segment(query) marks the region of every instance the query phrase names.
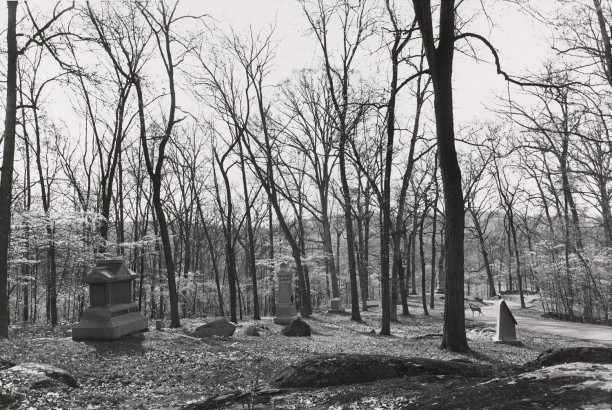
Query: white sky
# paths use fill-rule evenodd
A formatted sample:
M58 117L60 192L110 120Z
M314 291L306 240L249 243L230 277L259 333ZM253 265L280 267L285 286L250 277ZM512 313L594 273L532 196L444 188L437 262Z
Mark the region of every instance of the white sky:
M182 6L204 12L233 26L237 30L251 26L255 29L265 29L272 25L276 25L276 38L279 42L277 57L275 63L279 77L287 77L291 71L313 63L317 57L317 51L315 40L307 35L307 22L297 1L291 0L183 0ZM547 28L506 3L488 0L483 3L492 6L487 12L493 24L492 30L483 17L470 26L472 30L487 37L499 51L503 69L510 74L521 75L539 70L545 57L549 53L547 42ZM506 94L507 84L501 76L496 73L492 57L487 49L481 48L481 57L487 61L478 62L456 53L454 83L455 91L455 115L458 125L493 117L486 109L495 103L495 95ZM539 6L554 7L553 1L541 0Z
M267 30L271 25L276 25L277 57L274 63L279 81L289 76L293 70L312 65L318 59L318 50L315 40L307 35L308 24L298 2L294 0L181 0L180 8L193 14L208 14L223 25L231 26L238 32L252 27L254 31ZM484 4L493 6L486 10L493 24L492 29L483 16L469 26L471 30L489 38L499 52L503 68L510 74L520 75L539 70L545 57L549 53L546 40L547 28L504 2L497 0L484 0ZM481 46L480 55L485 61L478 62L456 53L454 82L455 92L455 116L457 125L464 125L476 120L486 120L494 115L485 109L495 104L495 95L505 95L508 86L502 77L496 74L490 53ZM0 28L6 28L6 5L0 8ZM30 6L50 7L55 1L30 1ZM473 6L480 10L481 2L472 0L463 10L466 15L470 12L466 7ZM541 0L537 6L554 7L554 2L547 0ZM24 14L25 4L19 2L20 15ZM120 0L91 0L92 5L101 1L124 1ZM78 0L76 4L84 4L84 0Z

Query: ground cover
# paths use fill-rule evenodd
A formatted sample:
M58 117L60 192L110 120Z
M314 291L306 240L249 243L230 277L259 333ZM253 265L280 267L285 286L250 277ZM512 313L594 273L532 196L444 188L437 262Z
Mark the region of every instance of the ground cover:
M12 340L0 342L0 359L15 364L31 362L53 365L65 369L75 377L80 387L70 387L26 390L4 372L0 372L0 393L13 398L10 408L143 408L216 408L202 405L210 398L243 392L242 400L218 401L218 408L271 407L272 401L275 408L429 408L449 407L471 397L473 408L481 408L477 399L505 400L492 393L501 392L500 384L511 386L508 377L514 377L515 382L508 397L515 401L517 396L516 385L530 391L527 385L544 377L535 373L523 380L514 370L536 359L543 351L550 349L597 345L558 337L519 332L519 339L525 341L521 347L492 343L493 328L477 323L468 323L467 335L472 352L462 354L439 350L442 328L441 306L431 311L431 316L422 316L415 297L411 305L413 316L401 317L392 326L393 337L378 335L380 307L364 313L362 322L352 322L349 315L334 315L318 312L305 321L312 327L312 337L301 338L287 337L281 334L282 326L274 324L270 316L256 322L248 320L240 321L238 330L232 337L199 339L188 336L189 332L207 319L188 319L183 321L183 328L144 332L111 342L76 342L62 335L61 329L27 328L12 328ZM309 358L322 358L343 353L366 355L384 355L399 358L421 358L450 361L501 370L497 376L466 378L453 375L426 375L339 386L292 389L282 389L268 395L257 404L255 392L273 388L270 383L281 370ZM577 375L573 382L562 378L555 381L560 401L566 400L564 386L582 383ZM245 336L241 330L253 324L259 327L260 337ZM582 372L611 372L606 368L589 367ZM535 398L541 399L540 387L532 389ZM569 409L577 403L568 401ZM532 406L533 400L522 404Z

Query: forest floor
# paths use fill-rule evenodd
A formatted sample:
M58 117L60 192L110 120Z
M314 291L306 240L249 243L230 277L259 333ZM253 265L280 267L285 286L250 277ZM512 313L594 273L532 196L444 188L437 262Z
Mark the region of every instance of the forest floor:
M502 369L496 376L469 378L445 375L426 375L339 386L293 389L278 389L259 405L254 400L227 404L228 408L324 409L457 408L578 408L591 395L604 408L609 408L612 381L610 365L568 365L564 368L550 367L544 373L522 367L547 349L600 345L573 339L518 330L518 338L525 342L519 346L492 343L494 328L484 323L466 322L468 341L471 351L467 353L453 353L440 349L443 301L427 316L423 315L419 297L411 297L410 302L411 316L398 315L399 321L391 324L392 336L380 336L380 306L362 314L362 322L351 321L349 314L339 315L316 312L306 321L312 328L312 337L286 337L281 334L282 326L273 323L273 318L266 317L260 321L241 320L233 337L198 339L189 336L189 332L210 319L183 319L181 329L153 330L128 336L116 341L97 341L77 342L63 335L63 329L13 327L11 340L0 342L0 360L17 364L31 362L57 366L70 372L78 382L78 387L26 390L0 370L0 397L12 397L14 401L4 403L8 408L23 409L31 408L96 409L119 408L125 409L182 408L226 408L203 403L208 397L269 389L271 382L279 371L304 359L344 353L438 359L445 362L470 363L486 368ZM260 328L260 337L246 337L241 330L252 323ZM534 387L530 383L543 377L558 374L549 384ZM574 371L591 373L597 382L587 381L575 375ZM588 390L598 382L599 390ZM542 398L550 393L548 402Z

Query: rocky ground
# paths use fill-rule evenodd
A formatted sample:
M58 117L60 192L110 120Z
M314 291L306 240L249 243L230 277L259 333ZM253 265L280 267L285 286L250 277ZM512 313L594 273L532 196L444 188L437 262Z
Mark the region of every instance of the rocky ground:
M579 354L572 349L547 361L537 358L547 349L598 347L591 343L523 332L518 334L524 345L514 346L492 343L493 328L477 323L468 323L469 354L450 353L439 349L442 329L441 305L423 317L415 299L411 307L413 315L392 324L392 336L378 336L380 311L364 312L362 322L352 322L349 315L334 315L318 312L305 321L312 327L312 337L288 337L281 334L282 327L268 318L258 321L259 337L247 336L244 331L253 321L241 321L236 333L230 337L194 338L188 334L206 320L184 320L182 329L153 330L110 342L76 342L63 336L62 329L14 328L12 340L0 342L0 408L101 408L192 408L361 409L386 408L611 408L612 363L605 349ZM54 366L63 370L46 378L44 371L28 363ZM596 363L584 363L584 357L597 357ZM25 371L15 373L13 365L20 365ZM300 377L307 377L306 384L299 382Z

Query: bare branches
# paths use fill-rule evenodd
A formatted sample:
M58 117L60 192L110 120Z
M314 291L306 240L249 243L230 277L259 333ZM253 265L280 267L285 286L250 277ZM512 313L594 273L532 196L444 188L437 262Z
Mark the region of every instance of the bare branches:
M60 4L59 0L56 4L51 18L41 27L37 24L35 17L34 17L27 1L25 3L28 15L30 18L32 24L36 30L34 34L30 36L26 43L19 49L18 53L22 55L27 48L33 43L40 46L43 45L49 48L49 44L48 41L54 37L65 35L66 33L56 33L51 36L47 36L46 32L53 24L60 20L61 17L66 13L74 9L75 5L74 0L71 5L59 11L58 10ZM51 49L49 50L53 56L57 54Z
M539 82L523 81L512 77L502 70L499 58L497 51L489 41L484 37L475 33L462 33L454 37L457 40L467 38L474 38L479 40L487 47L494 57L494 61L498 74L502 75L506 81L524 87L560 88L567 87L578 84L577 82L571 82L560 84L555 84Z

